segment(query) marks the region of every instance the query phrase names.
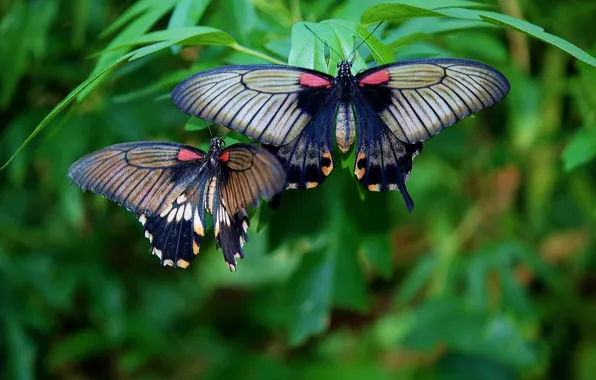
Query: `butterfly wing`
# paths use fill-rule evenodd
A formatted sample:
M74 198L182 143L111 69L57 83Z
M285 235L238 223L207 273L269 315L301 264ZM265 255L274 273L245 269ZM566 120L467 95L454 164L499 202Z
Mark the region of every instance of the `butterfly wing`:
M287 188L302 189L314 188L324 180L333 169L332 142L332 135L338 101L332 101L323 105L321 109L295 140L288 144L279 147L271 146L265 146L269 151L276 155L284 167L288 175Z
M242 247L248 239L247 232L249 225L248 215L246 209L258 205L260 198L269 199L283 190L286 183L286 174L284 168L274 155L259 147L251 144L235 144L223 150L220 156L220 162L222 166L220 178L217 182L218 186L211 186L213 195L208 198L213 200L210 205L214 218L214 227L217 247L222 250L225 262L233 272L236 267L236 258L244 258Z
M172 92L172 101L183 112L226 126L262 143L277 146L285 145L296 139L318 110L330 91L334 77L312 70L280 65L247 65L222 67L200 72L183 81Z
M355 77L361 96L374 110L399 140L408 144L413 144L427 140L444 129L471 114L496 104L508 93L510 86L505 76L490 66L476 61L456 59L429 59L394 63L365 71Z
M422 149L422 143L406 144L400 141L386 126L372 108L361 101L355 100L354 105L356 114L358 118L357 141L355 168L355 175L363 186L371 191L399 190L409 211L413 209L414 203L406 188L406 182L410 175L413 159Z
M201 238L204 234L204 191L199 191L206 186L202 183L208 176L205 160L205 152L186 145L164 142L133 142L113 145L87 155L76 162L70 168L68 174L76 184L84 190L90 190L118 203L139 214L138 218L145 230L145 236L151 241L151 252L159 257L163 265L186 267L198 252Z
M69 168L68 175L74 183L78 185L84 190L90 190L107 198L137 213L160 213L171 205L173 201L177 198L202 171L205 152L186 145L164 142L132 142L113 145L87 155L77 161Z
M276 157L264 149L252 144L235 144L222 151L220 158L224 168L223 173L224 179L222 187L222 198L227 211L232 215L251 207L257 207L260 198L269 199L283 190L286 183L286 174L284 168Z

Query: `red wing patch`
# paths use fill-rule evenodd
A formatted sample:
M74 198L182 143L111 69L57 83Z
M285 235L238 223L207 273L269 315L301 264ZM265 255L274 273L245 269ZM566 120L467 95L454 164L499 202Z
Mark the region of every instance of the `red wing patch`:
M178 154L177 156L178 160L183 161L190 161L195 160L202 159L202 156L198 154L197 153L187 149L181 149Z
M365 85L377 85L385 83L389 81L390 79L390 75L388 70L379 70L362 78L359 82L359 86L362 87Z
M308 73L304 73L300 75L299 84L304 86L311 87L323 87L330 88L333 84L328 80L322 77L312 74Z
M227 151L223 152L220 156L220 160L223 162L228 162L229 160L229 151Z

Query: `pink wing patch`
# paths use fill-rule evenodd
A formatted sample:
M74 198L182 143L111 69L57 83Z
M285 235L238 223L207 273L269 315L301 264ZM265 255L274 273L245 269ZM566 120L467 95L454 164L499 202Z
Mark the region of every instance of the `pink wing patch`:
M190 161L195 160L202 159L202 156L190 150L185 149L181 149L178 154L177 156L178 160L183 161Z
M389 81L390 79L390 75L388 71L389 70L379 70L362 78L359 82L359 87L364 87L364 85L377 85L385 83Z
M228 162L229 160L229 151L227 151L223 152L220 156L220 160L223 162Z
M308 73L304 73L300 75L299 84L304 86L311 87L323 87L330 88L333 84L328 80L322 77L312 74Z

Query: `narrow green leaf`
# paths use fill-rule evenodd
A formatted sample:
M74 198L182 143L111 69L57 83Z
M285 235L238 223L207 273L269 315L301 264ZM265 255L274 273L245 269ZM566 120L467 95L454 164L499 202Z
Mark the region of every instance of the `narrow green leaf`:
M496 28L496 26L487 22L475 20L431 17L425 18L417 18L406 21L393 30L389 32L384 41L390 49L391 48L425 40L437 35L447 34L458 31L471 29L476 30L482 28Z
M439 11L436 11L437 7L434 7L422 2L415 2L402 1L398 2L376 5L369 8L362 14L362 23L366 25L386 20L399 19L407 19L421 17L442 17L445 15Z
M128 59L134 52L122 56L119 60L118 60L98 73L86 80L78 86L65 97L42 121L26 139L9 159L0 169L0 170L4 169L29 142L36 136L64 109L83 91L92 85L106 74L116 68L118 64Z
M489 7L489 5L477 2L462 0L428 0L424 1L410 0L395 0L389 3L374 5L370 7L363 13L361 18L363 24L368 24L377 23L381 21L392 19L403 19L419 17L440 17L444 14L437 10L449 8L463 8L476 9Z
M562 159L564 164L564 168L566 171L570 171L581 165L593 160L596 156L596 125L592 125L591 128L585 127L578 129L577 131L565 149L562 154Z
M510 27L534 37L547 43L557 47L584 62L592 66L596 67L596 58L586 52L575 45L559 37L546 32L540 27L523 20L518 19L511 16L489 11L478 11L479 16L483 20L494 24L500 26Z
M100 38L103 38L113 33L125 25L138 16L148 11L153 8L156 2L155 0L138 0L131 6L121 15L107 28L100 34Z
M143 1L144 7L130 18L126 20L127 22L138 14L142 14L137 18L128 24L110 43L107 47L111 47L126 44L145 33L163 17L168 12L173 8L178 0L162 0L160 1ZM129 50L125 48L120 49L110 50L103 53L99 58L91 75L94 75L117 60Z
M203 15L208 5L210 4L210 0L180 0L175 7L169 20L167 29L176 29L196 25ZM177 54L181 48L180 46L172 46L171 50L173 54Z
M449 5L437 0L436 2L412 5L405 2L378 5L371 7L365 11L362 17L362 22L366 24L392 19L420 17L450 17L471 20L485 21L498 26L511 28L522 32L557 47L584 62L596 67L596 59L586 52L573 44L549 33L545 32L543 28L520 19L515 18L511 16L489 11L459 8L456 0ZM466 8L477 8L472 6L466 6Z

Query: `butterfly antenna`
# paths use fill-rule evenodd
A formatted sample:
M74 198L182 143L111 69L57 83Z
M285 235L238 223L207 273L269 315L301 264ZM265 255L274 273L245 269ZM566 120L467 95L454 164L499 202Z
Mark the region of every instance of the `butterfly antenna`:
M383 22L384 21L380 21L375 27L372 31L366 38L362 40L360 44L359 43L350 55L351 57L353 54L353 57L347 60L351 63L352 65L356 57L356 53L359 48L371 37L380 26Z
M204 123L207 124L207 128L210 134L211 139L213 136L214 138L214 133L212 132L211 127L214 124L208 123L207 122L203 120Z
M334 49L324 40L315 33L308 25L304 24L305 28L306 28L318 39L333 52L337 55L339 60L341 61L342 60L342 56L339 52Z

